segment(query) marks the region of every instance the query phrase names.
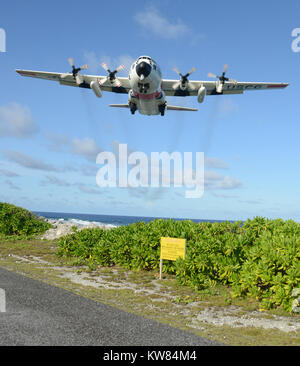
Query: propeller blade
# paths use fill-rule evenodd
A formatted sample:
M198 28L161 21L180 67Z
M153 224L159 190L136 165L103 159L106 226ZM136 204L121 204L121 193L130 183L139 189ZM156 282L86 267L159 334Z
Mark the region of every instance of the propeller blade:
M106 63L104 62L100 65L108 72L109 69Z
M119 87L122 85L122 84L119 79L116 78L113 83L114 86Z
M225 77L225 74L227 70L228 66L228 64L225 64L223 68L223 71L221 76L218 76L212 73L208 73L208 76L213 78L217 78L219 80L216 84L216 89L217 93L222 93L223 89L223 84L224 86L227 81L234 83L235 84L237 84L237 80L233 79L232 79Z
M68 76L72 74L69 73L63 73L65 74L61 74L60 77L62 79L66 78Z
M214 78L218 78L219 77L215 74L209 72L208 75L208 77Z
M123 64L119 66L116 70L118 72L123 69L125 69L125 66Z
M108 78L106 77L104 78L102 78L99 82L100 85L102 85L106 82Z
M223 89L223 84L221 83L219 83L216 88L217 93L222 93Z
M196 69L194 67L188 72L187 76L191 75Z
M69 63L72 68L72 69L71 73L64 73L60 75L60 78L63 79L67 77L72 75L78 85L82 84L84 82L84 78L83 77L79 72L81 70L87 69L88 67L88 65L86 64L78 68L75 67L73 58L71 57L67 59Z
M174 67L173 69L179 76L180 74L180 73L177 67Z
M88 64L86 64L80 67L81 70L88 69Z
M174 83L172 86L172 87L175 91L181 84L181 81L177 81L179 82Z
M75 78L77 84L79 85L83 83L83 76L79 74L77 74Z
M67 59L69 60L68 61L71 67L74 67L74 61L72 57L71 57Z
M174 67L173 70L180 76L180 80L172 85L172 88L175 90L180 87L183 90L187 89L185 88L190 88L190 90L194 90L195 88L195 86L193 84L189 84L189 80L187 79L196 69L193 67L187 74L183 75L180 72L177 67Z

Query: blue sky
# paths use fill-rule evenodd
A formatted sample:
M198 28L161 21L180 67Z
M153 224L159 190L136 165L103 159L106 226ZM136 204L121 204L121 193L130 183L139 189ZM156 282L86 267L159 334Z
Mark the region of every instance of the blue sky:
M11 1L1 5L0 26L6 32L6 52L0 52L0 200L20 205L31 210L145 216L184 217L208 219L244 219L259 215L271 218L280 217L300 221L299 168L300 149L299 138L299 72L300 54L292 51L292 30L300 27L299 13L300 5L298 1L275 2L259 1L245 2L228 0L225 7L223 1L135 1L114 3L95 1L53 1L50 6L40 1ZM128 110L110 109L109 103L126 103L128 96L105 93L102 99L97 99L91 91L62 86L54 82L22 77L15 72L16 68L60 72L69 72L68 58L73 57L77 65L87 63L91 66L86 73L103 75L102 62L106 61L113 68L122 63L128 64L144 53L153 57L161 67L164 78L177 78L172 68L176 66L184 73L194 67L196 71L191 78L197 80L207 80L207 72L220 73L225 63L229 64L228 76L241 81L287 82L291 85L284 90L250 91L242 95L207 97L204 103L198 105L196 98L170 98L169 103L199 108L199 112L170 112L163 116L130 115ZM99 151L113 151L119 143L126 143L131 150L149 153L157 151L205 152L205 194L199 199L186 199L183 188L99 188L96 184L96 156ZM123 70L119 75L128 76Z

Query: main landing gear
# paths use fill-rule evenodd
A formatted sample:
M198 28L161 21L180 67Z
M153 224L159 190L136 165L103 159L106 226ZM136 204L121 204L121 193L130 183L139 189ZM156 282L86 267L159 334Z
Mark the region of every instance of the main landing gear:
M164 116L166 105L166 103L159 105L158 108L161 115L162 116Z
M131 102L129 102L129 107L132 115L133 114L136 112L137 108L136 104Z

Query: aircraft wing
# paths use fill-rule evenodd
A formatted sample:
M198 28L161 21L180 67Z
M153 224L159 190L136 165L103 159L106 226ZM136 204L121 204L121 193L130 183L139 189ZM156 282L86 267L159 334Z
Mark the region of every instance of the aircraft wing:
M252 90L271 90L285 88L290 84L285 83L263 82L225 82L222 93L216 93L216 81L189 81L189 84L193 84L195 90L182 90L178 87L175 91L172 86L179 81L177 80L172 80L162 79L162 88L167 96L197 96L198 90L202 85L206 88L206 95L236 94L241 94L245 91Z
M48 80L56 81L63 85L73 86L77 87L86 88L90 88L91 81L99 81L105 78L105 82L101 86L101 90L111 92L128 94L130 87L129 79L126 77L118 77L122 85L119 87L115 86L108 80L106 76L96 75L90 75L80 74L81 78L82 76L83 83L79 85L76 82L72 74L71 73L65 74L66 73L49 72L29 70L25 70L17 69L16 72L22 76L37 78Z
M216 81L189 81L189 83L194 85L194 90L182 90L178 87L175 91L172 86L179 81L177 80L162 79L162 88L167 96L197 96L198 90L202 85L206 88L206 95L235 94L241 94L245 91L252 90L271 90L284 88L290 84L284 83L276 83L272 82L268 83L264 82L225 82L222 93L216 93ZM89 75L81 74L83 82L79 86L71 73L65 74L66 73L49 72L17 69L16 72L23 76L56 81L63 85L75 86L83 88L90 88L91 81L99 81L105 79L105 80L101 86L101 90L111 92L127 94L131 88L128 77L118 77L122 85L118 87L111 83L107 76L97 75Z

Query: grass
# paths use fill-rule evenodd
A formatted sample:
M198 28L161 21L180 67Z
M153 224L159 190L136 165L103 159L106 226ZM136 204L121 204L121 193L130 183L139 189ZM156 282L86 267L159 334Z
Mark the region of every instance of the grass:
M242 324L243 317L251 312L256 311L253 317L258 317L262 319L271 319L275 316L285 316L288 322L300 321L300 316L289 314L281 309L265 312L258 312L259 304L255 299L231 298L230 293L230 288L224 285L218 285L213 288L207 288L201 291L196 291L187 286L179 285L174 275L164 273L162 281L158 279L158 271L130 271L119 266L107 267L96 266L92 268L81 264L70 257L60 257L56 256L58 241L48 241L36 239L0 240L0 266L27 276L62 288L93 300L97 301L188 331L213 340L232 345L300 345L300 331L287 333L274 329L265 329L250 327L234 327L227 325L219 326L204 322L196 321L198 314L205 309L216 310L215 318L218 310L228 312L235 308L234 316L239 317ZM83 279L88 284L82 284ZM39 258L42 262L33 258Z

